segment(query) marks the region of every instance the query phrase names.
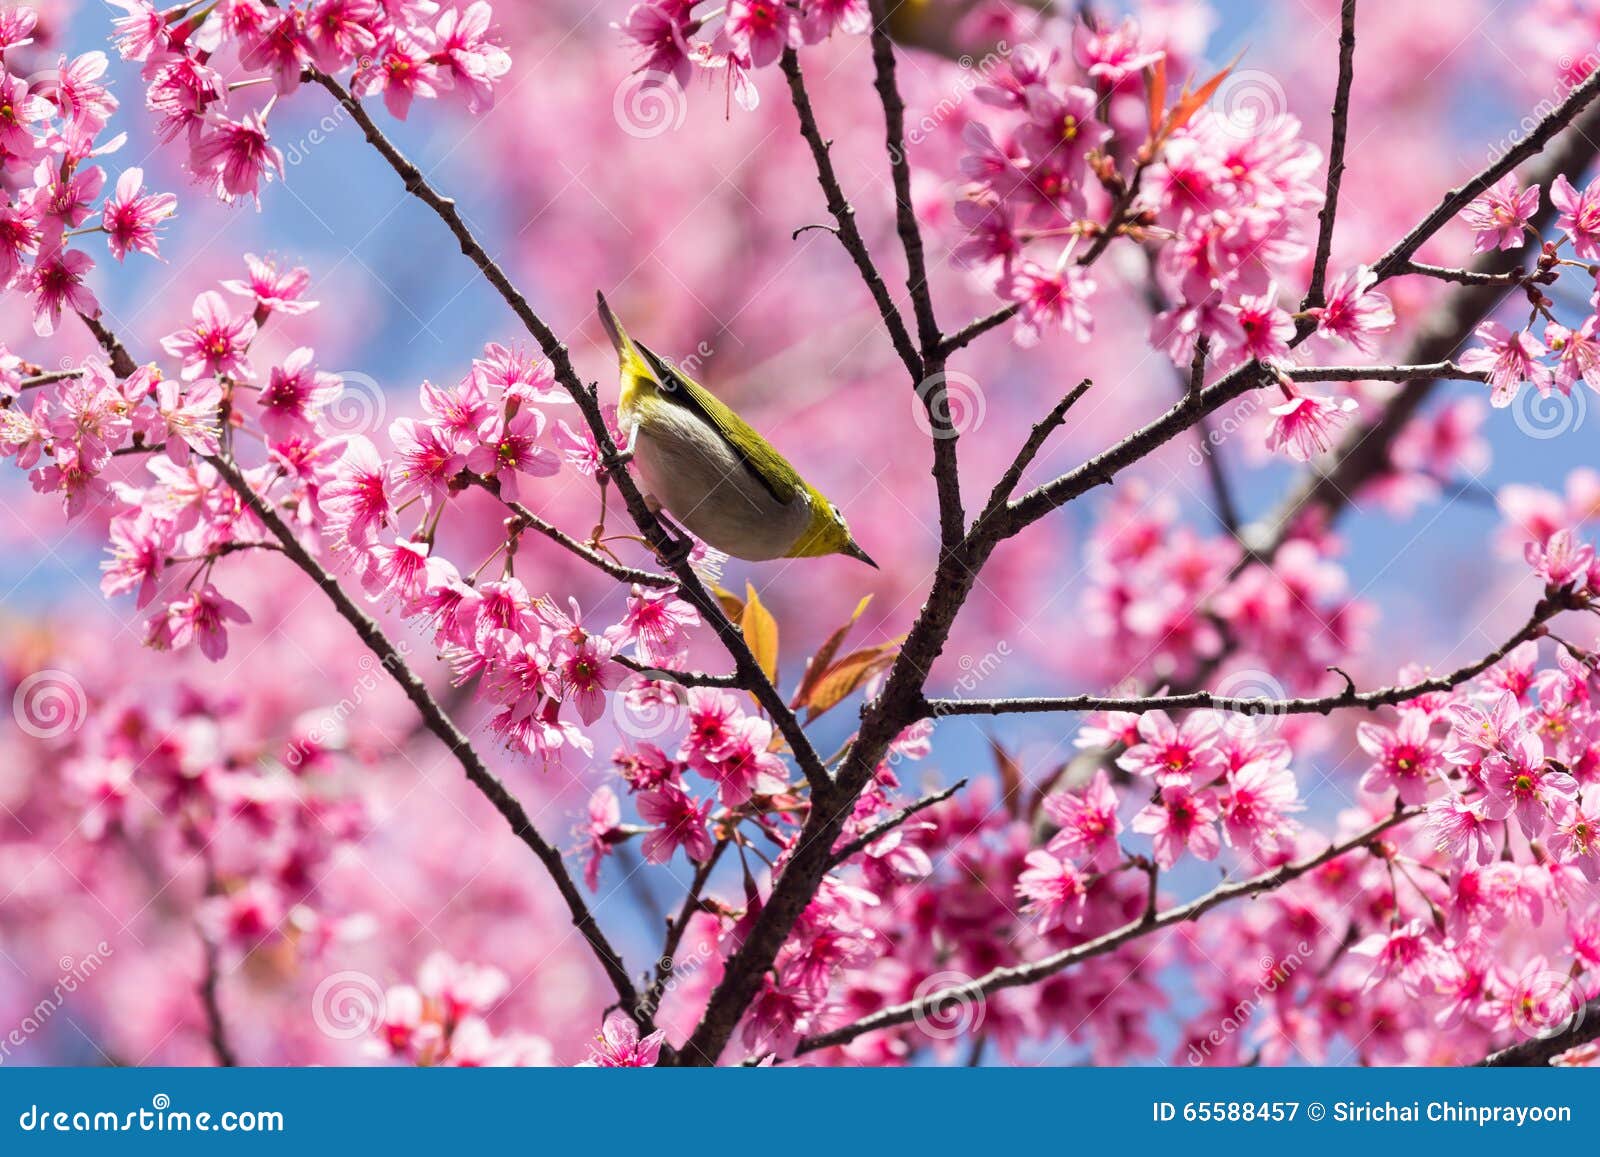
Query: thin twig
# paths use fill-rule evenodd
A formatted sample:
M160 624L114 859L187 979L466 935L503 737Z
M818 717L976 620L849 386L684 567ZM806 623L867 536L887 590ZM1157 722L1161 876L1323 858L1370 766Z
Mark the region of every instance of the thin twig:
M1331 134L1324 202L1319 212L1319 231L1308 288L1300 306L1301 312L1324 305L1327 269L1331 253L1339 197L1345 166L1345 157L1356 41L1355 32L1356 0L1342 0L1338 73L1331 117ZM1309 318L1300 324L1308 330L1316 324Z
M1091 379L1085 378L1055 405L1047 415L1034 425L1024 443L992 490L985 508L985 515L979 518L980 523L989 512L1000 509L1008 502L1025 472L1035 459L1052 433L1064 424L1066 417L1077 402L1092 386Z
M534 530L618 581L654 588L669 588L677 585L677 580L673 576L625 566L591 548L534 513L521 503L505 499L500 493L497 480L478 477L473 482L493 495L516 516L514 521L522 528Z
M718 840L704 863L698 865L677 915L667 921L666 935L657 960L654 977L644 995L643 1002L653 1013L657 1010L662 996L673 977L676 966L676 955L692 917L701 907L703 891L714 869L729 845L729 840Z
M1461 185L1451 190L1431 212L1372 266L1380 282L1401 273L1423 244L1453 219L1465 207L1504 176L1514 171L1524 161L1538 154L1560 132L1573 123L1574 119L1600 94L1600 70L1580 83L1526 135L1497 159Z
M220 1067L237 1067L237 1056L230 1043L220 1001L220 955L217 944L202 930L200 936L203 946L204 972L198 989L207 1027L207 1039Z
M1291 380L1303 382L1334 381L1376 381L1405 382L1427 380L1454 380L1484 382L1489 380L1487 371L1467 370L1449 359L1426 364L1399 364L1393 365L1284 367L1281 372Z
M635 672L688 687L711 687L737 689L741 686L737 673L717 674L700 671L690 671L653 667L629 656L613 655L612 660Z
M832 866L840 865L879 840L917 814L949 799L966 786L969 780L962 778L949 787L924 797L900 810L886 820L882 821L834 852L832 859Z
M875 303L897 354L915 380L923 377L921 357L861 234L855 219L855 210L844 193L831 159L831 145L821 135L806 86L796 50L786 47L780 62L789 86L792 103L798 116L801 132L810 149L828 210L838 225L833 231L855 264Z
M1003 325L1017 315L1021 308L1019 303L1013 302L967 324L946 337L940 347L941 354L947 356L963 348L990 331Z
M954 715L996 715L1091 711L1142 713L1159 710L1217 709L1248 715L1329 714L1335 710L1353 708L1372 710L1407 702L1424 695L1449 691L1488 670L1524 642L1544 635L1544 623L1562 611L1586 605L1564 597L1542 599L1527 622L1511 637L1477 661L1440 677L1359 693L1345 675L1346 687L1337 694L1318 697L1271 698L1259 697L1239 698L1203 690L1178 694L1124 697L1089 695L1058 697L1027 697L984 699L929 699L924 702L924 717L937 718Z
M1477 285L1494 285L1510 287L1522 284L1529 279L1529 275L1523 268L1497 272L1487 272L1468 269L1444 267L1409 261L1397 270L1396 275L1417 275L1458 284Z

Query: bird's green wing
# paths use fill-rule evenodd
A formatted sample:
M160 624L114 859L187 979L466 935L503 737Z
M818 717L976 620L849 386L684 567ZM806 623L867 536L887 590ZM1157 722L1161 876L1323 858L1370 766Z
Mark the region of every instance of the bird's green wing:
M643 344L635 341L635 345L650 365L661 386L660 395L663 400L686 407L713 426L728 445L735 450L751 473L779 504L788 505L804 490L805 484L793 466L759 434L707 389L673 367Z

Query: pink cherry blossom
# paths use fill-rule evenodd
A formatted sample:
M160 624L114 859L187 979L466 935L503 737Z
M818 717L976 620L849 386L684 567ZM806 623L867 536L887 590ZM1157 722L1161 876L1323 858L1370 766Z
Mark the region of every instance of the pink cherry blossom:
M1474 335L1484 344L1468 350L1460 359L1461 366L1466 370L1487 372L1492 389L1491 404L1498 409L1509 406L1523 382L1532 382L1544 396L1549 393L1553 382L1551 371L1540 361L1549 351L1525 329L1513 334L1497 322L1489 321L1479 326Z
M1521 247L1527 239L1526 231L1530 219L1539 206L1540 190L1536 185L1520 190L1514 175L1508 174L1480 195L1462 211L1462 217L1477 234L1474 252Z
M1396 323L1393 307L1385 294L1374 289L1377 274L1364 267L1358 267L1335 278L1327 288L1326 304L1307 311L1317 320L1317 333L1322 336L1341 340L1364 353L1374 353L1373 336L1387 332Z
M1304 462L1332 448L1334 434L1357 408L1356 399L1345 397L1320 397L1295 393L1289 396L1286 401L1269 409L1273 419L1267 442L1269 450L1281 451L1295 461Z

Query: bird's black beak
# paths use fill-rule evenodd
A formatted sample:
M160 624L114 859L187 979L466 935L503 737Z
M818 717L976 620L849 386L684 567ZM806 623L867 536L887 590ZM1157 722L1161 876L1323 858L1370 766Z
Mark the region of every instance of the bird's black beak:
M875 561L852 539L841 552L846 555L863 562L875 569L880 569Z

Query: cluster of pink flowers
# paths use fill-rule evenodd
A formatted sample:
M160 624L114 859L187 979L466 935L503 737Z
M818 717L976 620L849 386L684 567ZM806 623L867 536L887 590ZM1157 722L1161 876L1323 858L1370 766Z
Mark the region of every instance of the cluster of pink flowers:
M456 95L474 112L491 106L496 86L510 69L510 59L491 30L492 8L482 0L464 6L424 0L314 0L310 3L269 5L257 0L234 0L222 5L158 8L149 0L116 0L126 14L115 21L115 42L124 59L141 63L148 108L157 114L162 138L187 144L191 170L223 200L258 196L261 183L283 175L283 155L271 142L267 122L277 99L295 92L309 68L334 76L353 69L352 88L359 95L381 94L390 113L404 120L414 99ZM271 85L265 100L254 99L261 85Z
M696 15L695 9L709 7L700 0L647 0L632 7L618 28L640 53L636 73L649 85L672 83L685 88L696 71L723 78L729 100L750 111L757 107L760 95L750 76L752 70L776 64L784 51L824 41L836 32L857 36L867 31L871 17L868 0L730 0L725 5Z
M1187 679L1222 649L1224 637L1233 644L1236 667L1271 671L1290 690L1312 690L1328 680L1327 668L1345 661L1358 644L1368 609L1348 595L1346 577L1334 560L1340 545L1331 535L1300 535L1280 549L1271 569L1251 565L1229 580L1238 556L1238 544L1226 536L1205 536L1181 524L1178 503L1135 483L1114 497L1106 519L1097 525L1088 544L1082 618L1111 678L1123 678L1130 662L1154 671L1160 679Z
M77 832L104 850L131 846L165 871L150 884L153 891L170 880L183 890L200 875L193 908L197 928L232 967L246 957L288 953L293 959L314 960L372 934L372 922L365 913L340 910L337 899L318 887L338 856L365 837L371 823L364 798L344 773L343 739L338 727L316 712L278 722L269 732L234 692L186 682L174 696L137 693L81 707L80 730L55 742L64 789L79 818Z
M1109 229L1146 243L1158 252L1157 288L1170 305L1155 318L1151 341L1187 370L1202 339L1218 372L1249 362L1286 361L1296 334L1296 316L1281 298L1280 279L1301 274L1310 255L1309 238L1323 195L1318 176L1322 155L1300 137L1300 123L1288 114L1244 126L1209 108L1152 109L1161 127L1148 137L1150 121L1127 111L1145 100L1144 71L1167 61L1167 52L1131 18L1111 30L1076 25L1070 65L1055 49L1025 45L977 96L1002 115L966 125L961 173L968 181L954 214L966 232L954 255L1017 309L1016 342L1031 347L1046 333L1064 332L1083 342L1094 332L1091 299L1097 285L1088 264ZM1376 338L1394 326L1394 311L1369 270L1357 267L1332 279L1324 300L1299 315L1320 339L1370 355ZM1332 433L1356 407L1353 399L1306 396L1285 382L1285 403L1273 409L1268 446L1302 462L1330 447ZM1130 171L1120 170L1117 158L1132 154Z
M424 960L418 970L416 984L391 985L383 995L370 1051L376 1055L401 1059L416 1065L463 1067L539 1067L552 1063L551 1045L541 1037L520 1033L495 1034L485 1017L501 1000L510 985L505 975L496 968L458 962L438 951Z
M1590 286L1588 313L1571 328L1558 320L1553 311L1555 303L1530 283L1528 291L1533 304L1526 324L1514 332L1498 321L1485 321L1475 332L1480 343L1459 358L1462 368L1486 374L1491 388L1491 403L1498 408L1511 405L1523 384L1532 384L1543 398L1557 392L1566 397L1579 381L1600 394L1600 287ZM1559 236L1542 244L1530 221L1541 201L1538 185L1522 189L1510 174L1473 201L1461 215L1474 232L1477 250L1523 248L1531 239L1538 248L1536 272L1546 284L1572 268L1594 279L1600 254L1600 180L1579 191L1563 176L1553 182L1548 193L1558 215ZM1535 336L1534 327L1543 320L1543 340Z
M104 232L111 254L120 262L131 251L158 256L160 225L176 211L174 195L146 191L141 168L124 169L108 193L106 170L94 159L117 151L125 137L101 138L118 103L101 81L108 63L104 52L89 52L73 58L61 57L58 68L23 78L0 65L0 266L0 292L17 291L32 297L35 332L43 338L55 332L64 309L97 316L100 304L85 280L96 263L89 253L72 245L74 238ZM25 7L10 12L0 42L0 57L30 44L37 14ZM0 380L0 398L15 393L15 374Z

